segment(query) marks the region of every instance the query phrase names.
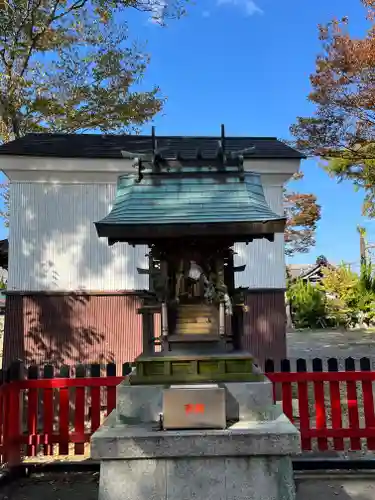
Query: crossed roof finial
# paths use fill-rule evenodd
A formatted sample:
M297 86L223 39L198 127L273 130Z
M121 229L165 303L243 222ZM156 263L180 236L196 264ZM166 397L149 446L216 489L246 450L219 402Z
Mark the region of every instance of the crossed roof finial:
M182 162L187 160L180 151L176 151L171 158L163 156L163 152L171 148L167 146L159 148L154 126L152 126L151 140L152 150L149 152L131 152L122 150L121 152L123 159L134 160L133 167L138 169L138 181L141 181L145 163L151 164L153 173L160 173L161 164L170 161L178 161ZM211 159L205 155L200 147L197 148L195 158L189 158L189 161L200 160L215 161L218 167L225 167L229 160L233 167L233 163L238 166L242 179L244 170L243 163L245 154L250 154L255 152L255 146L248 147L241 150L227 152L226 146L225 127L222 123L220 139L218 141L218 147L215 155Z

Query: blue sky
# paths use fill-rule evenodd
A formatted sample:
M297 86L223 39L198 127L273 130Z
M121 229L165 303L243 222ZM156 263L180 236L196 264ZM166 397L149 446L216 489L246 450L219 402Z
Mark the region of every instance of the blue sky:
M306 99L309 89L309 76L314 68L315 58L320 49L316 26L335 17L349 15L353 34L362 35L366 27L360 0L316 0L312 2L297 0L195 0L188 8L188 15L180 21L170 21L166 29L149 22L146 16L134 11L127 14L130 38L147 43L146 49L151 55L152 59L142 84L145 89L157 83L168 100L163 111L154 121L158 134L211 135L219 133L220 124L225 123L227 135L275 136L288 139L288 129L298 115L308 115L313 109ZM292 262L313 262L317 255L324 254L331 261L358 262L359 245L356 227L358 223L365 224L375 241L375 222L364 221L361 215L362 193L355 193L351 184L338 184L317 166L316 162L310 160L303 163L305 178L301 181L293 183L296 190L315 193L322 206L322 215L317 234L317 245L309 254L296 256ZM150 125L143 130L149 133Z
M348 15L354 35L362 35L366 28L364 12L359 0L316 0L312 2L297 0L278 1L272 0L201 0L190 6L187 18L171 23L164 29L147 22L143 17L132 16L129 22L131 32L138 23L140 40L147 39L152 60L143 85L158 84L168 100L163 113L154 120L158 134L218 134L220 123L225 123L228 135L243 135L289 137L289 127L298 115L307 115L314 109L306 100L310 87L309 76L314 69L315 58L321 47L318 37L317 25L333 18ZM375 241L375 222L364 221L361 215L362 193L356 193L350 183L337 184L312 159L303 163L304 179L293 183L293 190L315 193L322 206L322 216L317 233L317 245L309 254L293 257L294 263L313 262L317 255L324 254L331 261L357 262L359 258L359 244L356 228L359 223L365 225Z

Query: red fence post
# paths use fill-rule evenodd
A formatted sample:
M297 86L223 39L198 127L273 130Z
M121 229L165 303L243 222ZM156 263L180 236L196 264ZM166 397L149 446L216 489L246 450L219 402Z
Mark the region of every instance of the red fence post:
M36 456L37 444L38 411L38 388L29 388L27 392L27 421L28 437L27 456ZM34 365L29 367L28 372L28 380L38 380L39 370L38 366Z
M365 424L366 430L369 432L374 433L375 425L374 404L373 391L373 385L372 381L362 380L363 405ZM360 359L360 365L361 371L366 372L371 371L371 363L370 358L364 357ZM375 435L367 438L367 448L371 450L375 450Z
M358 406L357 391L356 382L349 380L346 382L347 388L348 411L349 419L349 427L350 431L348 432L349 436L351 429L355 431L359 429L359 421ZM355 360L350 357L345 360L345 370L349 372L355 372ZM352 450L361 450L361 443L360 438L356 437L351 437L350 440Z
M292 392L292 385L290 381L284 382L282 384L282 400L283 410L287 417L293 422L294 418L293 417ZM281 372L285 372L289 373L291 371L290 362L288 359L283 359L280 366L281 368Z
M59 455L68 455L69 453L69 398L69 387L61 387L59 391ZM70 378L70 366L65 365L60 368L60 378Z
M329 382L330 397L331 417L331 424L333 430L338 430L342 428L342 411L340 389L340 382L333 380ZM338 360L335 358L330 358L327 362L329 372L338 372ZM334 437L333 440L334 449L340 451L344 450L344 442L342 437Z
M324 389L324 381L314 381L315 412L316 414L316 428L323 431L327 429L326 416L325 398ZM323 364L321 358L314 358L312 361L313 372L323 372ZM317 444L318 442L318 448L320 451L324 451L328 450L328 442L326 437L318 437Z
M297 387L300 427L301 437L301 444L302 450L311 450L311 437L306 437L306 433L310 430L310 414L309 410L308 389L308 383L305 381L300 381L297 374L297 378L298 382ZM307 373L307 364L305 359L299 358L296 363L297 373Z
M86 367L83 365L78 365L76 368L76 372L77 386L75 390L75 404L74 425L76 437L78 439L82 442L75 443L75 454L79 455L84 454L85 438L85 387L80 387L78 379L86 377Z
M43 429L44 455L53 455L53 431L54 415L53 392L53 388L42 388L43 420ZM51 365L45 365L43 371L43 379L54 379L54 367Z
M3 373L2 386L2 417L3 421L2 432L2 458L1 463L4 464L7 462L8 456L8 450L9 444L8 446L9 436L9 397L10 397L8 388L9 382L9 369Z
M107 389L107 407L106 414L107 416L115 409L116 405L116 386L108 386ZM109 363L106 368L106 373L107 377L117 376L116 375L116 364L112 363Z
M100 387L96 386L97 387L91 387L91 433L93 433L99 428L100 424L100 413L101 409L100 396ZM101 369L100 364L92 364L90 368L90 377L100 377L101 373Z

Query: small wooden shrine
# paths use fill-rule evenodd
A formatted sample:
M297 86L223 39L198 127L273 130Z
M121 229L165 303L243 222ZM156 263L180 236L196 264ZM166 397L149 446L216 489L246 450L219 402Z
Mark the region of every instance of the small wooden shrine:
M149 274L149 290L145 291L141 310L143 326L143 354L136 359L136 373L131 376L131 384L239 381L253 380L261 376L253 372L253 357L241 349L244 309L241 289L235 288L235 273L243 271L246 266L234 267L234 242L250 243L256 238L266 238L272 241L275 233L284 231L285 219L272 212L265 200L260 175L244 170L244 156L249 157L254 148L238 151L227 150L223 125L216 150L197 150L193 156L180 151L165 155L159 150L154 128L152 132L152 151L135 154L122 151L124 158L134 160L135 174L121 176L118 180L117 195L110 213L95 225L99 236L108 238L108 243L125 242L134 245L147 245L149 249L149 269L138 269L138 273ZM161 317L161 336L154 337L154 314ZM160 352L155 352L155 345L160 345Z

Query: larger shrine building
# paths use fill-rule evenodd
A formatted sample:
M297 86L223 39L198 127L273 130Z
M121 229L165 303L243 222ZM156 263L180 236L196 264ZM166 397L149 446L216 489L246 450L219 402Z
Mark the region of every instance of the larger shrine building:
M141 316L136 312L140 308L142 291L149 288L149 276L136 270L148 267L147 247L141 245L131 246L122 242L109 245L107 238L99 238L94 223L103 219L109 214L116 198L118 178L125 174L140 175L134 165L134 158L145 158L157 154L161 162L170 161L176 166L190 164L211 168L210 161L216 155L242 155L244 172L255 172L262 186L266 202L273 213L283 216L283 186L298 171L303 155L273 137L201 137L113 135L76 134L30 134L0 147L1 168L10 181L10 217L8 279L3 364L6 368L12 360L23 360L25 364L38 363L71 364L116 361L119 365L126 361L132 361L142 350ZM279 359L286 356L285 272L284 235L278 231L271 240L261 237L248 243L236 243L235 266L244 271L236 273L236 287L245 287L245 304L243 346L262 362L267 358ZM163 204L173 215L174 209L166 191Z

